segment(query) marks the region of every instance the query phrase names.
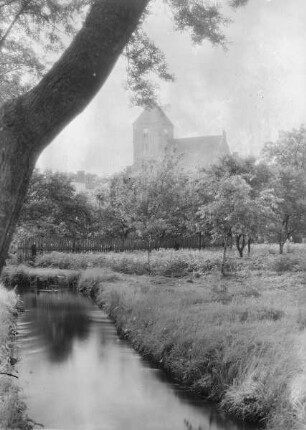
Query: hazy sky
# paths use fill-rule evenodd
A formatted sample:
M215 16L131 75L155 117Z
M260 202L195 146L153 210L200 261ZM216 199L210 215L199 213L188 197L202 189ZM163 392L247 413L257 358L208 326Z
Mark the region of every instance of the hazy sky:
M265 141L277 139L278 130L287 130L306 122L306 0L250 0L250 4L236 12L229 11L233 22L225 31L231 41L228 51L213 47L207 41L201 46L193 46L188 35L174 32L169 13L162 1L158 3L146 27L152 38L165 51L171 71L176 75L176 82L161 85L160 99L165 111L174 124L176 137L184 137L211 134L221 134L223 129L227 132L230 149L245 154L257 154ZM66 171L85 170L92 173L109 174L119 170L132 163L132 124L142 110L130 106L129 95L124 89L125 77L125 63L119 61L107 82L86 110L67 127L44 152L38 161L38 167Z

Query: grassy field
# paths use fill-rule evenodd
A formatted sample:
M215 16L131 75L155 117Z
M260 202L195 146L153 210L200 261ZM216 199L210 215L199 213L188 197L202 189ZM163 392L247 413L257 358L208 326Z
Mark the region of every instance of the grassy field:
M271 430L296 430L305 429L306 417L306 246L291 246L285 255L279 257L276 247L258 246L254 248L251 258L246 257L241 259L231 252L228 262L228 276L222 277L219 272L221 251L168 251L152 252L151 258L150 277L148 273L147 256L141 253L64 255L56 253L40 257L36 263L39 268L7 268L6 275L7 282L19 270L19 280L24 270L26 277L47 274L64 273L78 279L78 289L83 293L94 297L98 304L103 307L114 320L121 334L128 338L136 349L153 360L171 374L173 378L198 393L219 401L225 410L244 419L260 421Z
M5 374L16 374L15 370L12 368L11 361L14 356L14 341L17 295L12 291L7 291L0 283L0 371L0 428L5 430L16 429L28 430L32 427L26 415L25 406L20 400L18 386L15 378Z

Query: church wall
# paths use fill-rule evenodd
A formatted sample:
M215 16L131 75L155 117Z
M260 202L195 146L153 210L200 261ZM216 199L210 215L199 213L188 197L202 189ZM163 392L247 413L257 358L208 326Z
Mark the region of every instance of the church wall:
M173 139L173 126L162 121L157 121L153 122L144 122L140 123L134 125L134 161L136 162L146 158L154 158L162 156L164 150L170 138L171 142Z
M177 148L178 153L182 153L182 163L183 167L188 169L195 168L199 166L207 166L215 162L222 155L230 153L225 132L221 135L215 136L206 136L190 138L174 139L174 132L173 125L160 108L156 107L149 111L145 110L135 122L133 126L134 163L147 159L157 159L163 156L165 148L170 143Z

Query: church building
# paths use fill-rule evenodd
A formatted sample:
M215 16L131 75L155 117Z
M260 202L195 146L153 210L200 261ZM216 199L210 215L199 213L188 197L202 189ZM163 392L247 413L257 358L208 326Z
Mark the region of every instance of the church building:
M174 138L174 127L172 123L161 108L157 105L150 109L145 109L133 124L133 137L134 159L134 164L150 159L157 159L163 156L165 149L168 145L172 145L182 157L182 162L186 170L192 170L198 167L206 167L216 162L220 156L225 155L230 153L225 132L220 135L205 136L185 138Z

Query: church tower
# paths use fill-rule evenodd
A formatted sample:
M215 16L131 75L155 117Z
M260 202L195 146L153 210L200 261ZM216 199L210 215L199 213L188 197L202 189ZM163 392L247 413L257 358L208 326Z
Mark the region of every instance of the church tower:
M169 143L173 142L173 125L161 108L156 105L153 108L144 110L141 115L137 118L133 125L133 136L134 158L134 164L149 159L157 159L162 156L167 145Z

